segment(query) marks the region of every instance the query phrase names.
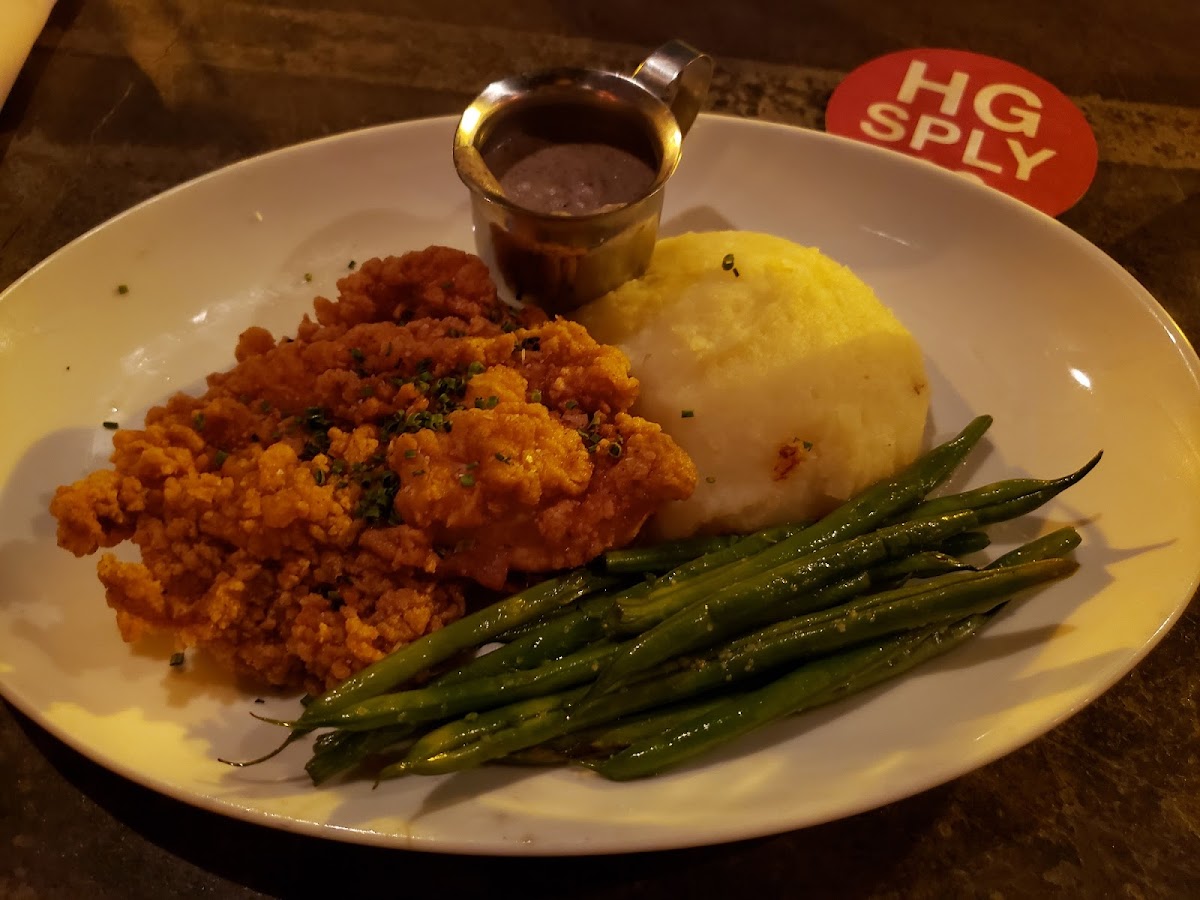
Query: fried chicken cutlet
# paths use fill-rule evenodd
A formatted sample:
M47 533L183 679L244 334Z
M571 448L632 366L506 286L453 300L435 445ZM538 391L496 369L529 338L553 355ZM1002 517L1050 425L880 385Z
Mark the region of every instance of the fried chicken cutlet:
M317 298L292 339L251 327L239 337L234 368L210 375L202 397L177 394L148 413L144 429L116 431L110 468L58 489L51 504L61 546L80 556L130 540L140 549L140 563L102 554L97 570L125 641L166 629L183 645L204 648L237 672L274 685L327 689L393 649L459 618L473 589L506 590L516 574L549 572L581 565L603 551L629 542L659 505L691 494L697 474L690 460L655 424L628 414L638 391L621 351L595 343L581 326L531 309L513 310L499 300L486 268L475 256L447 248L371 260L338 282L338 299Z

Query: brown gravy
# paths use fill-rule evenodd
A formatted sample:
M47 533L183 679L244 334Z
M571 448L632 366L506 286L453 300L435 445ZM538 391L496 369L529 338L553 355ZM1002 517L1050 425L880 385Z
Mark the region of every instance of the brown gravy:
M656 178L657 171L643 159L627 150L606 143L590 142L551 143L527 139L506 142L484 157L506 196L518 205L538 213L562 215L581 215L619 207L640 199L648 193Z

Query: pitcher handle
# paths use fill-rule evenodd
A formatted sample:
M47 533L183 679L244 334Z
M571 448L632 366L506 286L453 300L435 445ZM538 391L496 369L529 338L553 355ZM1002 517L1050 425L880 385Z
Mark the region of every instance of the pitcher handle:
M670 109L679 126L681 135L686 135L703 105L713 73L713 63L710 57L683 41L674 39L658 48L637 67L631 78L642 87L662 100Z

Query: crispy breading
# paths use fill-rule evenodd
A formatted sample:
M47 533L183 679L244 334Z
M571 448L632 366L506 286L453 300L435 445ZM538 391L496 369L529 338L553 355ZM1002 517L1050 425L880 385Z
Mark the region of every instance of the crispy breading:
M318 298L292 338L277 339L259 327L239 337L234 368L211 375L203 396L176 395L149 412L143 429L116 431L111 466L57 491L51 505L61 546L81 556L131 539L141 552L140 563L103 555L97 569L124 639L132 641L153 630L173 632L181 646L200 646L238 672L272 684L324 690L393 649L462 616L469 593L510 587L514 573L543 573L580 565L606 549L628 543L661 503L689 496L697 476L690 460L656 425L627 414L638 392L622 353L594 342L580 325L503 305L481 261L458 250L438 248L368 262L339 282L338 300Z

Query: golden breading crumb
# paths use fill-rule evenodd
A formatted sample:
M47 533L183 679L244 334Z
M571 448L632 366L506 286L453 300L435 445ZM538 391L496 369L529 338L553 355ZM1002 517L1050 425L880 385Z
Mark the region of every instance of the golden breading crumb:
M140 563L102 554L97 570L124 639L167 630L184 646L200 646L233 670L269 683L324 691L388 652L462 616L469 593L510 588L513 573L543 573L580 565L610 547L628 543L661 503L689 496L697 478L691 461L658 426L627 414L638 392L621 352L598 344L578 324L504 306L479 259L456 250L437 248L368 262L340 281L337 300L318 298L290 340L253 327L240 335L233 369L211 374L203 396L176 395L149 412L143 429L116 431L111 466L57 491L51 504L61 546L81 556L131 540L141 551Z

